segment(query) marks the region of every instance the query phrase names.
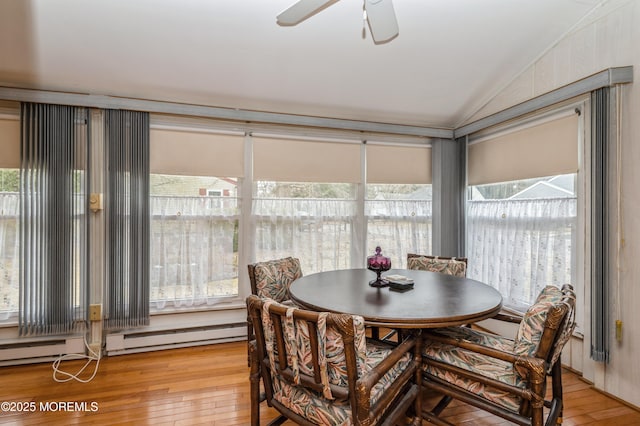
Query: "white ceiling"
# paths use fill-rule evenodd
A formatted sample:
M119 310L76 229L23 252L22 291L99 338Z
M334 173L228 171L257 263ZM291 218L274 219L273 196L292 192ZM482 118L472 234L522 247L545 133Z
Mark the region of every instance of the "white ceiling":
M341 0L298 25L286 28L276 25L275 16L296 0L0 0L0 86L18 87L130 97L244 109L433 127L454 128L472 115L561 38L607 8L608 1L594 0L393 0L401 34L388 44L375 45L368 34L362 39L362 0Z

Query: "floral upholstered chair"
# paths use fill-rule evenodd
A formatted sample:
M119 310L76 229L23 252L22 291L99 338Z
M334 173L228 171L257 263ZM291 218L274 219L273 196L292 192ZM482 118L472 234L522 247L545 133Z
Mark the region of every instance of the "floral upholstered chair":
M259 383L262 378L267 403L294 422L303 425L361 425L394 424L405 416L410 407L415 414L421 412L420 386L421 376L419 334L412 335L396 346L366 339L363 317L344 314L314 312L284 305L270 299L263 299L251 294L247 299L247 308L255 330L256 339L251 346L251 411L252 425L259 425L260 389ZM414 424L421 424L420 415L414 417Z
M302 277L302 273L299 258L287 257L286 258L271 260L248 265L248 270L252 293L261 297L267 297L282 303L283 302L289 301L288 288L295 279Z
M293 305L289 298L288 289L292 282L296 279L302 277L302 273L299 259L294 257L287 257L279 259L270 260L247 265L252 294L265 298L269 298L284 304ZM254 338L253 327L249 318L247 318L247 337L249 343Z
M517 424L538 426L562 423L562 387L560 354L564 345L570 337L574 328L575 293L570 285L566 285L561 289L550 285L542 290L536 301L521 318L499 314L494 318L514 322L519 321L519 328L514 340L465 327L453 327L425 331L423 355L423 382L426 387L442 392L446 395L434 408L423 414L435 423L443 421L437 417L454 398L483 409ZM551 376L552 390L550 397L546 395L546 377ZM544 407L549 408L545 424Z
M438 272L459 277L466 277L467 263L467 258L461 257L447 257L423 255L409 253L407 256L407 269L422 270L434 272Z

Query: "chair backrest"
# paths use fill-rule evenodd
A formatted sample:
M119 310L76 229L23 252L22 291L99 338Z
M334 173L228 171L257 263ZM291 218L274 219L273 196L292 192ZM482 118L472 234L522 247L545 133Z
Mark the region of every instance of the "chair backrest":
M422 255L409 253L407 256L407 269L422 270L434 272L438 272L459 277L466 277L467 263L467 258L463 257L446 257L440 256Z
M259 358L262 362L262 376L268 400L285 385L311 389L329 400L343 400L355 404L350 398L355 398L355 382L366 370L366 343L364 321L362 317L343 314L312 312L284 305L270 299L265 299L252 295L247 298L247 309L254 326Z
M250 281L252 294L282 302L289 299L288 291L289 287L294 280L301 277L302 273L299 259L291 257L284 258L260 262L248 265L248 270Z
M515 338L514 353L521 355L535 356L547 361L549 372L558 359L565 343L569 340L575 327L575 293L571 285L567 284L560 288L549 285L542 290L534 303L524 315Z

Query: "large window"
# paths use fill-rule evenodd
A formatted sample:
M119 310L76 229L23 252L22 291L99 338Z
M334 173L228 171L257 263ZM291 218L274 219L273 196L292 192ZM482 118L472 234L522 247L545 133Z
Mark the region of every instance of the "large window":
M469 259L468 276L496 287L503 294L505 306L522 312L534 302L541 289L547 285L576 284L577 270L578 190L579 146L582 140L579 130L580 117L572 105L561 110L509 124L502 128L488 130L488 134L472 136L468 151L468 164L469 198L467 214L467 255Z
M271 135L255 135L251 138L253 150L253 176L254 180L252 214L252 230L254 237L252 259L259 261L288 256L299 257L304 274L326 270L355 267L358 255L363 252L356 229L358 221L357 189L361 178L361 144L355 140L353 143L319 139L303 139Z
M237 195L238 179L224 178L179 176L153 174L151 178L150 188L151 198L151 298L152 308L161 309L167 306L180 307L190 307L216 303L221 298L238 295L238 233L239 213Z
M20 213L19 209L20 165L20 135L19 106L15 104L8 108L10 113L0 113L0 321L13 320L17 318L19 303L19 229L18 225ZM0 102L0 107L4 105Z
M254 258L260 260L291 256L300 258L304 274L327 270L362 267L366 258L378 244L397 267L405 266L407 252L429 253L431 245L431 186L430 147L425 144L399 144L376 142L338 142L326 140L308 140L266 136L252 138L254 158L254 180L252 222L255 235Z
M225 301L239 296L238 279L240 216L239 189L242 183L243 165L243 135L222 133L211 131L204 122L194 121L186 127L185 123L166 125L153 124L150 137L150 175L151 247L150 296L152 312L172 310L197 309ZM155 121L161 121L163 117L155 117Z
M373 253L376 246L381 246L384 254L392 258L392 267L406 267L406 253L431 254L432 233L431 148L427 145L405 145L376 143L368 142L366 146L366 162L367 166L366 181L365 211L367 230L367 253Z
M154 115L151 119L150 144L150 300L152 313L205 309L222 302L238 302L247 289L241 288L248 262L291 256L299 257L305 274L327 270L360 267L378 244L393 259L395 267L405 267L407 252L431 253L431 182L430 147L425 144L364 143L358 140L337 140L253 134L217 130L210 120ZM19 198L16 188L10 189L11 178L19 176L18 170L9 170L0 175L0 244L1 316L18 310L18 236L17 225Z
M0 169L0 321L7 320L17 315L19 300L19 229L18 225L19 219L19 169Z
M468 206L468 251L469 263L468 276L496 287L504 297L504 305L519 311L527 310L545 285L561 285L575 282L576 268L574 253L575 249L577 218L577 201L575 187L576 173L545 178L527 179L503 183L474 186L470 188L471 197Z

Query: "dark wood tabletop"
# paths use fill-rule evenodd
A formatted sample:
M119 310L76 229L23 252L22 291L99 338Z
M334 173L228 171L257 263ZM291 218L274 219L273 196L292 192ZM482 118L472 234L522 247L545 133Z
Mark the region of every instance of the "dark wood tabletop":
M466 324L492 317L501 310L502 297L496 289L473 279L456 277L440 273L413 270L393 269L383 273L382 277L393 274L406 276L414 280L414 289L403 291L396 291L387 287L379 288L371 287L368 282L376 278L376 274L366 269L347 269L315 273L303 276L292 283L289 290L291 299L303 307L311 310L353 314L362 316L369 325L373 325L397 328L430 328Z

